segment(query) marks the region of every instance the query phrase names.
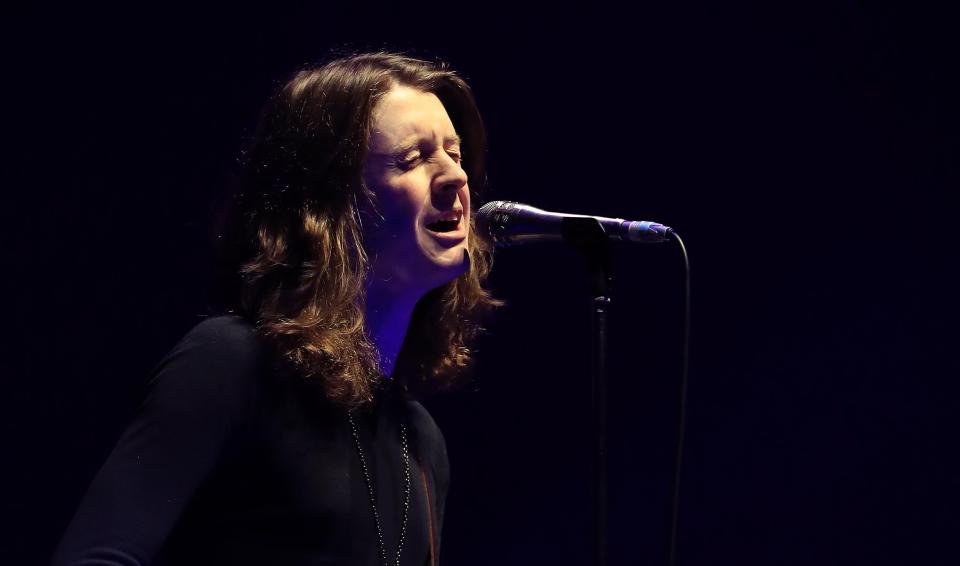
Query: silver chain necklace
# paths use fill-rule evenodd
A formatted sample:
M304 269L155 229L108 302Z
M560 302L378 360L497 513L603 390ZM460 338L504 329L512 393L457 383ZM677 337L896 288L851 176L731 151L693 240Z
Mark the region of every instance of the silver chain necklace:
M380 516L378 511L374 486L365 459L352 413L348 412L348 418L368 492L368 496L377 531L379 553L381 561L384 566L391 566L387 558L386 547L380 521ZM400 566L400 556L406 533L411 495L411 480L409 456L406 427L401 421L400 425L402 456L404 463L404 501L401 528L394 562L393 566Z

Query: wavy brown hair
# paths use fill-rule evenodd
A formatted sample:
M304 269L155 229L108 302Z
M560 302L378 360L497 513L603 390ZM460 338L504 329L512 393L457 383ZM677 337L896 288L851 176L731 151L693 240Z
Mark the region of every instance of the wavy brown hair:
M463 166L468 175L473 197L485 183L485 132L469 85L445 65L383 51L344 57L296 72L266 104L252 144L245 156L242 176L220 237L221 264L215 303L252 321L258 332L276 346L282 362L299 376L319 383L328 400L352 408L370 401L380 377L379 356L368 335L364 320L365 290L370 265L363 245L361 217L377 207L374 196L361 180L371 126L371 114L382 96L397 86L409 86L438 96L462 139ZM394 373L417 392L446 387L465 371L471 361L470 343L481 329L479 322L484 314L499 304L481 285L491 266L492 250L479 238L471 221L468 250L471 270L453 281L426 294L416 306Z

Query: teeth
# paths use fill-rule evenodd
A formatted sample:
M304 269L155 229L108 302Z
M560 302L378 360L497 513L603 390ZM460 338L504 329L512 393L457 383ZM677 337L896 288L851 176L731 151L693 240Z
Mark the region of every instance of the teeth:
M459 229L459 225L462 219L463 214L463 210L457 210L444 213L431 222L426 225L428 229L440 232L449 232Z
M438 218L435 222L446 221L450 221L459 222L463 214L459 212L454 212L445 214Z

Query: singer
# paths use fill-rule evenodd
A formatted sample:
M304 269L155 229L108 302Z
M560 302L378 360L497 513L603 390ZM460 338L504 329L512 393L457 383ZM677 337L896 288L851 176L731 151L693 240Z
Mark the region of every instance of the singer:
M137 413L94 480L55 553L53 565L148 565L437 565L449 474L444 437L417 398L449 386L469 368L472 341L484 315L499 303L481 285L490 268L491 251L473 232L471 201L484 181L485 132L469 86L445 65L379 51L342 58L296 73L268 103L246 160L243 176L220 234L221 262L212 315L189 331L155 369Z

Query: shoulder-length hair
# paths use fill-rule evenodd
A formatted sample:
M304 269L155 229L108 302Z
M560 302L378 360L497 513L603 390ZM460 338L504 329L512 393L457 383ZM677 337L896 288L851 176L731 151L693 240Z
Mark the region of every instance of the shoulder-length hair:
M379 356L364 324L365 290L369 266L362 239L361 213L376 209L374 196L361 179L371 127L371 115L380 98L396 86L409 86L438 96L462 139L462 160L474 197L485 183L485 131L469 86L446 65L381 51L342 58L296 72L265 105L252 145L245 156L240 183L220 236L220 275L216 302L254 322L257 332L276 346L280 359L300 377L319 383L328 400L353 408L370 401L381 376ZM468 238L469 272L430 292L418 302L394 371L417 391L433 390L447 386L470 365L471 351L468 346L481 329L479 322L484 314L499 304L481 285L491 267L492 249L479 238L472 221Z

